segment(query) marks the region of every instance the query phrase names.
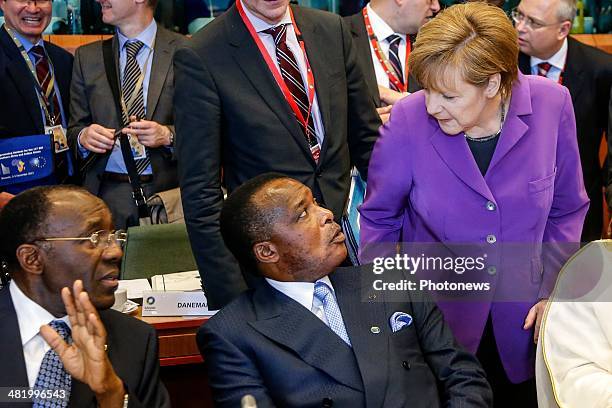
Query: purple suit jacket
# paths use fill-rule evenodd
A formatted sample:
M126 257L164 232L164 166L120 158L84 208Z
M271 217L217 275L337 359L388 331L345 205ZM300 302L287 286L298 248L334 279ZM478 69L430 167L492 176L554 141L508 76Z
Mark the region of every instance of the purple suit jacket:
M391 242L441 242L481 243L492 247L506 243L578 242L589 201L584 188L577 144L575 121L570 94L566 88L546 79L519 74L519 79L513 87L509 109L503 129L487 173L482 177L463 134L449 136L440 129L436 120L427 114L424 92L418 92L402 100L393 109L390 121L383 127L370 161L367 194L361 209L361 248L370 243ZM495 284L497 291L520 289L520 302L456 302L439 304L457 339L471 352L477 350L487 318L490 311L500 356L510 380L518 383L533 376L535 351L532 331L521 330L529 309L540 299L548 297L554 285L557 271L543 267L539 254L530 259L513 259L511 273L503 274ZM495 235L496 243L487 244L488 235Z

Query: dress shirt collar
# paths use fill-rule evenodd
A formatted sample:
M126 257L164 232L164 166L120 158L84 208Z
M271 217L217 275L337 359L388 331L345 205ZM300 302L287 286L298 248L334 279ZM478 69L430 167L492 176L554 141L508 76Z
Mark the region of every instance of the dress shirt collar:
M567 38L565 38L561 48L559 49L560 50L547 60L543 60L536 57L531 57L530 59L532 69L542 62L547 62L556 68L560 71L563 71L565 67L568 47L568 43Z
M20 34L17 30L13 29L11 29L12 33L14 33L15 37L19 40L24 47L27 53L29 53L32 47L39 45L43 47L44 49L44 41L41 37L36 43L31 43L28 39Z
M315 283L311 282L283 282L266 278L264 279L274 288L297 302L306 308L310 311L312 310L313 306L314 291ZM327 284L335 294L333 286L328 276L326 276L318 280Z
M406 38L406 34L399 33L395 33L391 27L378 15L368 3L366 7L371 26L379 42L385 41L387 37L393 34L400 36L405 45Z
M9 290L16 313L22 342L22 346L29 342L32 338L38 335L40 326L50 323L53 320L59 320L41 306L26 296L14 281L9 284ZM71 326L68 317L65 316L59 319L65 321L69 328Z
M154 18L151 23L143 31L133 38L129 38L122 34L117 27L117 31L120 49L123 51L126 43L131 40L137 40L141 41L144 45L150 49L153 49L153 47L157 31L157 25Z
M243 9L247 17L253 26L255 31L259 33L269 28L277 26L281 24L292 24L292 22L290 14L289 7L287 7L285 14L279 23L271 24L261 19L254 14L245 6L244 2L242 2Z

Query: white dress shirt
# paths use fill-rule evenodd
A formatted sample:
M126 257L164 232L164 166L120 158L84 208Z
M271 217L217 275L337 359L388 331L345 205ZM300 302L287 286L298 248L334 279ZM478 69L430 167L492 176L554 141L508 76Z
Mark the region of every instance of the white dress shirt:
M63 320L71 328L69 320L67 316L58 319L41 306L29 298L23 293L15 282L11 282L9 286L10 295L16 312L22 344L28 379L29 387L33 387L35 383L44 356L50 347L39 333L40 326L50 323L53 320Z
M323 307L322 303L318 298L314 297L314 291L315 283L307 282L283 282L265 278L268 283L274 288L292 299L310 311L322 321L329 326ZM327 275L316 282L323 282L328 285L335 297L335 291L331 282Z
M297 39L291 19L288 7L285 14L279 23L273 25L266 22L254 15L242 2L243 8L247 17L253 26L280 75L280 69L276 55L276 46L272 35L261 32L281 24L287 24L286 41L289 48L294 55L297 61L305 89L308 89L307 79L306 72L307 74L306 61L304 55ZM325 133L317 100L317 96L315 92L311 113L318 143L322 146Z
M405 65L406 61L406 45L407 37L405 34L395 33L391 27L373 10L369 3L366 7L368 15L373 31L377 38L381 49L387 59L389 55L389 42L385 39L390 35L395 34L401 37L398 51L400 60L402 65L404 84L406 80L405 75L406 69ZM370 43L371 55L376 75L377 83L388 88L390 87L390 82L384 68L380 63L371 42Z
M538 75L538 64L545 62L551 63L551 67L547 74L547 78L554 80L556 82L558 82L562 72L564 70L566 62L568 45L567 38L564 41L562 46L557 53L547 60L543 60L536 57L530 57L531 73L533 75Z

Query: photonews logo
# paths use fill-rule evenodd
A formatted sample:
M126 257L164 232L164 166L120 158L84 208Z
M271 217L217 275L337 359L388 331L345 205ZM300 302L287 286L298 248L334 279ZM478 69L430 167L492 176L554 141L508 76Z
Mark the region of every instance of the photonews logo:
M148 298L147 296L146 303L149 305L153 305L155 302L155 298L153 296L149 296Z

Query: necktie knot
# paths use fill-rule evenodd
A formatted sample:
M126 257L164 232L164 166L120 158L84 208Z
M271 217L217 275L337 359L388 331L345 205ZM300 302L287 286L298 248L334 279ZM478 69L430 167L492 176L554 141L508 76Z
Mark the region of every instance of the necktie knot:
M44 48L40 45L36 45L32 47L30 51L33 56L34 54L34 56L36 60L36 64L38 64L46 55L44 51Z
M326 301L327 296L331 294L331 290L327 284L321 281L319 281L315 283L314 294L314 296L323 303L324 306L327 302Z
M125 44L127 56L129 58L135 58L138 54L144 45L144 43L138 40L134 40L136 41L128 42Z
M552 66L550 63L546 62L543 62L538 64L538 75L540 76L547 77L547 75Z
M286 40L287 24L279 24L281 25L264 30L263 32L272 36L275 42L275 44L284 43Z
M395 34L392 34L385 38L386 39L390 45L397 44L398 47L401 40L401 38L399 35Z
M71 330L67 324L62 320L54 320L49 323L49 326L55 330L63 339L63 340L67 342L71 342Z

